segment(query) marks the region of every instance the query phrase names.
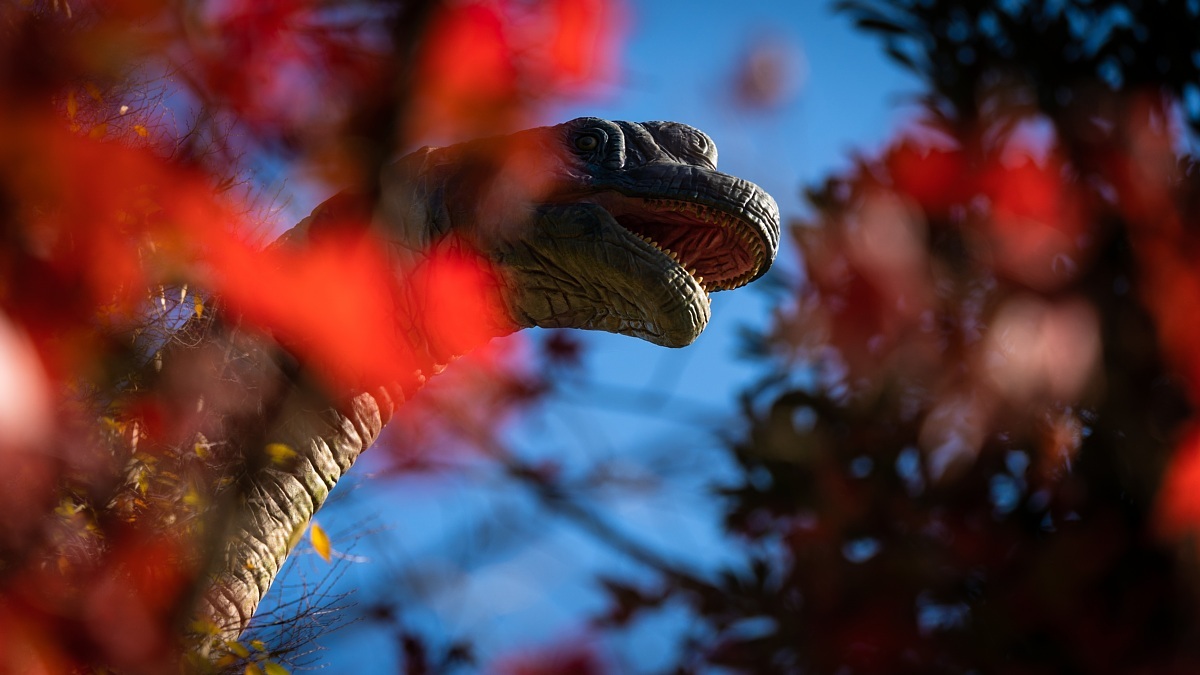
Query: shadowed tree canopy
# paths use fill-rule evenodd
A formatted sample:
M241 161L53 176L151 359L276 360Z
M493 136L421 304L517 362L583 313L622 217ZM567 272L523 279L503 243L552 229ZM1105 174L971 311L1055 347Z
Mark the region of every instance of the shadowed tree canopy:
M919 120L889 144L858 159L853 168L806 190L812 213L790 226L805 272L786 295L770 329L750 345L776 371L742 399L748 431L729 447L742 472L740 483L724 490L727 529L743 543L744 563L707 585L665 576L658 587L623 587L612 596L614 624L652 608L683 600L700 620L679 672L704 672L716 665L747 673L1190 672L1200 667L1196 532L1200 441L1194 417L1200 389L1200 273L1200 172L1191 153L1200 130L1200 6L1161 1L965 3L850 0L837 6L922 81Z

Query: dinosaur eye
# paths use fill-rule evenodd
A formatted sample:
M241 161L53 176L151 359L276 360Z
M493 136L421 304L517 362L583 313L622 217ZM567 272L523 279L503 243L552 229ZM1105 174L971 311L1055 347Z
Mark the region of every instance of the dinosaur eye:
M585 134L577 137L574 143L576 148L582 151L594 151L599 145L599 141L595 135Z

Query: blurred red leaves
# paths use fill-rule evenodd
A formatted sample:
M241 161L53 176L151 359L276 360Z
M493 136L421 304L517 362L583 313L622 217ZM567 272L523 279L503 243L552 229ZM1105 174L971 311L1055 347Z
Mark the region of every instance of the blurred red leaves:
M0 254L6 263L0 267L0 308L34 338L45 370L56 389L80 375L92 377L113 347L108 331L140 320L152 290L162 286L212 281L212 291L228 291L243 300L249 295L266 296L268 287L250 282L270 273L271 265L236 233L244 227L240 209L215 192L210 179L198 171L176 165L150 150L94 140L68 131L50 121L22 121L19 133L0 136L0 150L14 169L0 176L13 210L3 233L9 244ZM277 320L279 315L255 316L250 319ZM317 322L305 322L306 330L317 331Z
M1052 290L1071 278L1081 262L1087 240L1090 221L1082 211L1082 203L1073 186L1064 174L1068 169L1062 161L1052 156L1040 161L1026 152L1018 152L1013 160L994 162L981 178L982 192L991 202L991 216L988 229L990 248L998 270L1026 285L1041 290Z
M547 32L551 35L543 61L550 73L551 81L559 87L578 87L592 81L610 76L614 69L616 44L615 39L624 26L617 3L606 0L551 0L546 10Z
M216 248L210 288L219 293L234 315L239 315L251 326L265 330L296 351L297 356L335 383L359 383L370 372L390 382L415 369L411 353L402 353L397 344L392 284L393 274L380 245L363 239L326 237L319 245L293 250L277 246L264 252L237 239Z
M153 537L115 527L102 554L96 549L58 558L55 565L29 566L11 572L0 588L0 672L68 673L100 663L131 673L168 672L179 668L180 646L176 626L186 618L179 613L188 606L183 602L195 579L193 544L171 533L157 533ZM88 525L98 538L97 524Z
M1035 296L1018 296L1005 301L996 312L986 339L986 352L983 365L992 384L1013 403L1056 401L1074 402L1084 398L1089 384L1093 381L1100 358L1100 333L1097 313L1091 304L1080 298L1071 298L1052 303Z
M453 138L496 133L529 125L530 103L546 96L579 94L599 78L610 76L616 69L616 46L624 25L619 5L611 0L548 0L534 4L505 0L475 0L444 5L433 15L417 58L412 137L430 134Z
M371 234L322 237L318 244L299 249L277 246L263 252L239 242L229 242L217 249L213 277L208 285L252 327L262 328L293 350L309 368L325 377L326 383L338 390L400 382L411 388L416 371L428 373L433 363L443 363L513 329L503 314L498 283L488 265L477 256L441 252L424 259L416 269L397 269L396 262L386 257L387 244Z
M364 94L389 85L384 78L387 38L379 32L384 23L382 7L333 7L311 0L220 0L201 4L185 19L184 36L191 61L183 66L195 72L200 96L229 107L239 120L265 133L282 133L286 138L298 132L320 133L336 126Z
M1053 292L1072 282L1089 257L1096 234L1089 230L1097 221L1070 165L1051 147L1032 147L1014 139L972 152L926 133L906 135L881 154L879 161L866 163L852 181L827 185L828 214L819 226L792 229L804 252L812 289L822 300L802 304L815 314L800 321L796 337L810 344L820 341L823 330L838 347L854 373L877 372L882 360L909 372L922 363L931 366L942 359L938 345L939 323L959 312L966 290L995 278L1033 292ZM974 279L958 276L965 271Z
M409 391L457 355L512 329L502 311L494 271L462 241L449 241L417 265L407 264L369 222L374 206L300 245L261 246L257 209L234 187L247 177L238 155L262 153L265 163L298 161L332 184L374 185L378 165L427 132L458 138L526 126L535 105L547 97L581 93L597 78L612 77L622 20L619 6L606 0L489 1L433 3L430 23L413 29L413 44L397 44L396 4L294 0L217 0L183 4L152 0L119 0L97 3L20 3L0 8L5 39L0 46L0 330L0 530L0 672L61 672L93 666L145 673L178 671L180 629L188 620L207 539L192 539L212 498L205 486L229 476L212 475L227 442L199 434L209 416L237 418L268 383L223 376L227 343L198 347L164 365L156 355L185 321L213 319L276 339L334 392L399 381ZM482 351L442 392L459 409L480 409L484 433L545 389L519 369L521 345L508 343ZM542 186L527 182L513 186L529 197Z
M1177 156L1177 131L1172 125L1172 101L1161 95L1143 93L1126 102L1124 109L1127 120L1114 148L1107 154L1107 175L1119 196L1117 206L1130 224L1130 240L1137 264L1140 298L1157 323L1157 339L1168 361L1183 381L1192 406L1200 405L1200 281L1200 270L1195 263L1200 255L1200 204L1197 200L1197 175L1194 165L1185 171ZM1177 432L1176 447L1164 473L1157 503L1158 532L1164 536L1194 546L1200 527L1200 437L1193 414L1189 424Z
M1200 404L1200 314L1192 310L1200 306L1200 272L1195 264L1200 254L1200 204L1190 192L1195 191L1198 178L1195 168L1186 174L1176 156L1176 131L1170 126L1171 102L1160 96L1144 94L1133 98L1126 107L1128 120L1117 146L1108 152L1107 177L1120 197L1116 205L1131 225L1130 237L1138 262L1138 272L1142 286L1141 299L1154 316L1159 330L1158 338L1172 363L1186 377L1193 405Z
M504 17L497 4L472 3L445 8L433 19L426 40L426 47L423 53L419 80L423 89L417 99L433 101L454 119L461 119L470 114L470 108L480 105L482 110L507 107L509 99L516 94L517 72L510 49Z
M1180 433L1180 439L1164 473L1156 504L1156 529L1159 534L1173 540L1194 542L1200 530L1200 428L1193 424Z
M974 225L973 217L984 216L979 251L996 271L1038 290L1050 290L1070 278L1071 272L1081 264L1087 243L1089 215L1083 211L1084 201L1071 179L1069 166L1049 148L1023 147L1021 142L1014 139L976 160L961 148L941 147L935 142L909 136L885 152L882 162L895 190L916 202L933 222Z
M418 309L412 313L415 322L422 326L429 342L442 353L437 355L444 358L464 354L494 337L516 329L507 316L499 293L500 284L489 264L477 256L453 249L441 249L425 259L407 282L411 286L410 295L419 299Z
M967 161L962 150L940 148L913 138L906 138L891 147L884 155L884 164L896 190L913 198L930 217L946 217L951 206L964 204L971 195L970 172Z
M163 533L150 537L138 534L117 538L107 559L97 568L94 578L88 581L82 612L90 636L102 649L114 667L146 672L156 668L170 669L180 657L175 625L189 617L180 616L180 609L186 606L183 595L189 591L194 580L194 542L182 540L170 534Z

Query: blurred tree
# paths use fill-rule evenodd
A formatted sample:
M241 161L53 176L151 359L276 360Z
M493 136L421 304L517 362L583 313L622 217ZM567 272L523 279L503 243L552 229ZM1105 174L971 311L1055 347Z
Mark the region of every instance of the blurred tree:
M922 120L882 151L807 191L813 214L790 229L803 256L805 276L754 349L779 367L743 399L748 432L731 447L743 482L725 492L728 531L743 542L745 563L707 584L665 573L658 588L613 585L606 625L624 627L663 603L684 601L699 619L677 672L706 672L715 665L746 673L1194 672L1200 668L1196 533L1200 525L1200 439L1195 415L1200 389L1200 272L1200 171L1189 150L1200 132L1200 5L1162 0L963 3L939 0L850 0L837 5L863 29L878 34L889 54L923 79Z

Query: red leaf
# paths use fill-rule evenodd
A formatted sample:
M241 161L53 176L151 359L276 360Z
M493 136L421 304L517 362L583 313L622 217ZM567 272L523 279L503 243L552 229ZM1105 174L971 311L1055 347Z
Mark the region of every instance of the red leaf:
M941 216L952 206L963 202L969 189L969 175L967 163L960 150L945 150L928 147L920 147L913 140L907 140L890 150L884 161L897 190L910 196L930 215Z
M1184 433L1164 473L1156 504L1158 533L1173 540L1200 532L1200 428L1193 426Z

